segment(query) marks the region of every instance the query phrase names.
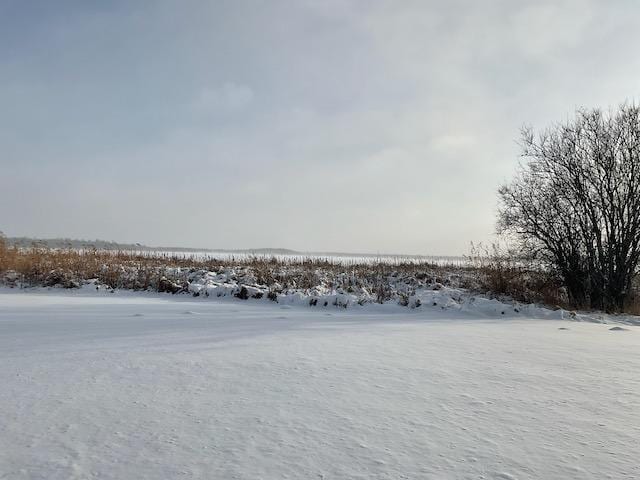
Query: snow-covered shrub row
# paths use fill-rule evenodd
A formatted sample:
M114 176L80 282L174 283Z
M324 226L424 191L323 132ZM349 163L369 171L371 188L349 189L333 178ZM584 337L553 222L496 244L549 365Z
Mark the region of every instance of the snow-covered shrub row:
M464 283L463 276L470 276L469 272L448 271L440 267L412 265L395 266L366 264L347 268L337 265L306 263L296 264L267 261L251 262L246 265L223 264L201 268L178 266L150 265L145 263L111 261L87 270L73 269L62 266L48 270L40 264L37 273L6 270L0 277L0 283L14 287L46 286L50 287L73 288L89 283L99 289L119 289L148 290L178 294L190 294L194 296L233 297L245 300L252 299L264 299L280 303L301 304L324 307L329 306L346 307L371 303L395 303L412 308L419 307L422 301L416 293L420 290L438 290L447 285L460 287Z
M334 277L325 271L314 271L318 284L309 288L285 287L278 282L268 285L258 283L254 272L244 266L216 272L200 270L190 272L187 276L187 291L194 296L217 297L234 297L247 300L273 301L285 305L295 305L317 307L338 307L345 308L370 304L395 304L411 308L435 308L447 310L452 309L490 317L515 315L520 314L538 317L554 317L561 318L575 315L560 309L552 310L530 304L521 304L506 298L499 299L481 295L476 295L461 286L466 276L473 272L451 272L447 275L421 272L416 274L394 270L384 277L362 275L358 276L345 272ZM296 279L295 270L290 268L288 272L292 279ZM379 292L380 287L384 290L384 296Z
M250 258L239 261L208 259L204 261L178 257L138 255L127 252L116 252L33 249L6 249L0 253L0 284L12 287L32 287L37 286L73 288L88 284L97 289L118 289L143 290L209 297L229 297L253 301L271 301L283 304L300 304L315 307L347 307L371 304L396 304L410 308L424 306L450 308L462 308L475 298L473 292L491 295L482 279L483 269L429 264L409 263L404 264L370 263L345 265L314 259L304 259L297 263L270 258ZM491 307L498 314L507 313L509 302L500 301Z
M331 306L345 307L370 303L383 303L392 302L412 308L420 306L421 300L415 293L420 290L443 288L436 275L422 272L418 275L405 271L392 271L384 275L375 270L343 271L335 271L317 268L313 270L289 265L282 268L271 268L266 276L263 270L258 271L251 267L234 267L216 271L199 270L190 272L186 277L187 291L195 296L234 297L245 299L266 299L280 303L297 304L326 307ZM451 284L457 277L452 273L445 283Z

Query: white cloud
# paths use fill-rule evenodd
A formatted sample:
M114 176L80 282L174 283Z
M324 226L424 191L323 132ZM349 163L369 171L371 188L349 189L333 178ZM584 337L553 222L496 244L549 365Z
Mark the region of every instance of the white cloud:
M597 31L594 24L596 20L594 9L590 2L582 0L549 3L541 2L520 9L514 13L512 27L517 44L522 52L542 60L546 57L556 55L566 49L578 47L590 33Z

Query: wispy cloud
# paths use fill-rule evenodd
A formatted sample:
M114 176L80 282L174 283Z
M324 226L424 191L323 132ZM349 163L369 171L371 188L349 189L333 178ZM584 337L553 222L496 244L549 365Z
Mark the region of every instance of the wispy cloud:
M221 113L221 114L243 110L252 102L254 95L253 90L247 86L229 82L217 87L209 87L201 90L195 102L196 109L202 111L216 114Z

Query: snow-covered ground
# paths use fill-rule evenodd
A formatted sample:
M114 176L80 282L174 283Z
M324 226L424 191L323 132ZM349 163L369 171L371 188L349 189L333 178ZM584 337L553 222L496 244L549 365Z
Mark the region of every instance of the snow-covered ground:
M512 309L494 316L481 309L446 308L313 308L262 301L130 293L29 291L0 290L0 479L163 479L168 478L251 479L640 479L640 327L564 320L554 317L533 319Z

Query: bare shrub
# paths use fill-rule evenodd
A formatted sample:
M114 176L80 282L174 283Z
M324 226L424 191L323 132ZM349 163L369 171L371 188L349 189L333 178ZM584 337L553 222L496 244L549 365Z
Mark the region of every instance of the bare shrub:
M524 281L525 271L521 263L516 258L515 253L496 243L492 243L489 247L481 244L476 245L472 243L470 254L468 258L471 265L477 270L479 274L477 278L481 290L485 290L498 295L507 295L517 297L524 288Z
M243 300L247 300L249 297L248 291L246 287L244 286L242 286L238 292L234 294L235 297Z
M477 275L468 277L471 282L464 285L468 288L482 292L487 292L499 296L507 296L515 300L530 303L540 302L549 305L567 305L567 299L563 292L562 285L559 278L547 270L536 266L535 262L502 244L495 242L489 246L480 244L472 246L468 260L472 269L476 271Z
M570 301L577 306L609 311L619 311L625 308L640 259L640 106L623 104L617 111L605 112L599 109L577 111L574 119L556 125L536 135L529 128L522 131L522 142L524 162L514 180L500 189L499 230L515 235L522 251L534 256L539 263L559 276L566 287Z

